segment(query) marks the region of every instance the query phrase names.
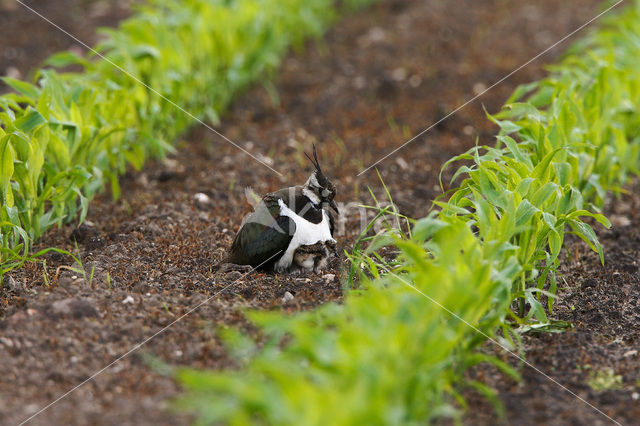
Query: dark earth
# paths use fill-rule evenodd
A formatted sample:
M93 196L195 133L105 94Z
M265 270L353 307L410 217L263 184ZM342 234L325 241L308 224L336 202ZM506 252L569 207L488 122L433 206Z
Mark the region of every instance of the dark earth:
M284 174L281 178L201 126L177 140L178 153L122 177L122 197L115 202L108 193L93 200L87 220L79 229L73 224L48 232L36 248L59 247L74 252L80 262L55 252L8 275L0 292L0 418L1 424L18 424L199 305L196 310L40 414L30 424L186 424L191 418L168 409L180 388L159 364L219 369L235 366L216 337L215 327L236 326L255 334L241 313L247 309L281 310L289 313L342 299L343 255L325 273L296 276L215 272L214 265L224 256L243 216L251 210L243 189L250 186L258 195L304 181L312 169L302 153L316 143L324 170L336 184L343 214L337 237L342 248L349 250L361 226L359 203L372 203L366 187L381 195L383 190L374 169L356 178L358 172L596 15L601 1L433 0L425 2L385 1L339 21L325 37L286 57L276 85L279 104L260 83L235 101L217 129ZM523 335L525 359L622 424L638 424L640 417L640 252L639 185L631 185L628 193L612 200L605 210L615 224L611 230L597 229L605 250L605 267L586 245L569 239L554 317L572 322L574 329L560 334ZM518 84L544 77L544 63L553 63L567 46L566 42L531 64L378 166L401 212L416 218L427 214L431 200L439 194L438 174L444 161L474 145L477 135L482 143L490 143L496 130L484 116L482 105L494 113ZM468 424L608 424L609 420L535 371L518 363L489 343L484 347L519 367L524 380L515 383L488 367L469 372L497 389L506 409L506 419L498 420L489 403L473 393L466 393L470 405L464 420ZM0 74L26 76L50 54L62 49L81 49L75 42L12 0L0 0ZM96 26L114 25L129 13L131 1L50 0L26 3L87 43L97 43Z

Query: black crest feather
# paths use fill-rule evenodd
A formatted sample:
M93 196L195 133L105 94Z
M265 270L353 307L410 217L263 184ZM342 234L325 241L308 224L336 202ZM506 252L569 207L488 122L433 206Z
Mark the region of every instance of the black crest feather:
M317 173L316 174L317 179L319 184L324 187L327 185L328 181L326 177L324 175L319 164L315 144L313 144L313 157L312 159L306 151L305 154L315 168Z
M313 160L306 151L305 154L312 164L318 171L322 172L318 161L316 149L315 144L313 144Z

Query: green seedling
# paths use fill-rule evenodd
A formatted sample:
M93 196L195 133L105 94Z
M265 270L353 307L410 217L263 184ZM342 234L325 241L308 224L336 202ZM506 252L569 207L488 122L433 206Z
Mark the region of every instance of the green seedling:
M621 388L623 384L621 375L616 375L612 368L606 368L599 370L595 371L593 370L589 370L589 376L588 383L591 388L596 391L603 391L608 390L617 389Z

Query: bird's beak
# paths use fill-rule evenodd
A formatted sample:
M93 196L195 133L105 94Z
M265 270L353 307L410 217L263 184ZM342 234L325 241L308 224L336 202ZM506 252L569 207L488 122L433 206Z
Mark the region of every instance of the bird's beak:
M338 207L335 201L333 200L331 200L331 202L329 204L332 209L339 215L340 214L339 211Z

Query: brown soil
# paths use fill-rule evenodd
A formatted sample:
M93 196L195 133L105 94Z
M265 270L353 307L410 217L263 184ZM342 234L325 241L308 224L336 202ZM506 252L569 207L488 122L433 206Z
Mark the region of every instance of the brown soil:
M210 301L33 419L33 424L185 424L189 418L166 411L168 399L178 394L180 387L153 365L156 358L171 365L216 368L234 366L215 335L215 326L232 325L254 332L241 313L245 308L295 311L342 299L340 258L325 273L306 276L218 274L211 268L224 255L244 214L249 211L243 188L249 185L259 194L304 181L310 170L301 152L317 142L323 165L338 187L343 212L339 244L348 249L361 225L356 203L372 201L365 195L367 185L382 193L375 171L356 177L357 172L468 99L595 15L599 1L588 0L560 3L549 0L535 2L494 0L481 2L433 0L429 2L386 1L339 22L325 37L286 59L276 87L281 102L275 106L265 89L258 85L235 102L218 130L265 160L284 175L282 179L200 126L195 128L178 143L178 153L122 178L123 197L115 203L107 194L93 201L87 223L74 233L72 225L47 233L39 247L59 246L74 251L73 234L86 276L60 267L74 266L72 258L49 254L46 265L30 264L10 275L0 293L0 418L9 425L23 420L204 301ZM528 360L620 421L631 424L638 417L639 345L638 226L637 197L630 195L611 205L620 226L600 234L608 256L605 268L581 243L569 244L573 257L563 264L565 284L555 315L572 322L576 329L562 334L524 337ZM474 145L476 135L486 144L495 130L484 117L481 103L494 112L518 84L544 76L540 61L529 66L380 165L379 170L404 214L422 216L438 192L438 175L442 162ZM526 367L521 384L512 383L488 369L477 372L500 391L510 423L595 423L605 418ZM24 74L53 51L75 45L19 7L1 15L2 71L11 65ZM127 10L107 8L101 19L83 19L101 1L49 1L41 10L72 33L91 41L94 25L116 22ZM494 423L495 417L486 403L470 394L472 407L467 416L468 423ZM615 389L595 391L587 383L610 366ZM295 298L284 304L281 297L289 290ZM552 63L559 49L543 58ZM197 201L196 193L206 194L209 200Z
M40 65L52 53L68 49L82 51L86 49L63 32L55 28L52 23L60 27L88 45L94 45L101 38L96 32L96 27L116 25L118 21L129 15L131 5L136 0L88 0L52 1L20 0L26 5L51 21L50 24L14 0L0 0L0 23L2 38L0 45L0 75L7 75L16 78L27 79L34 68ZM0 90L4 84L0 82Z

